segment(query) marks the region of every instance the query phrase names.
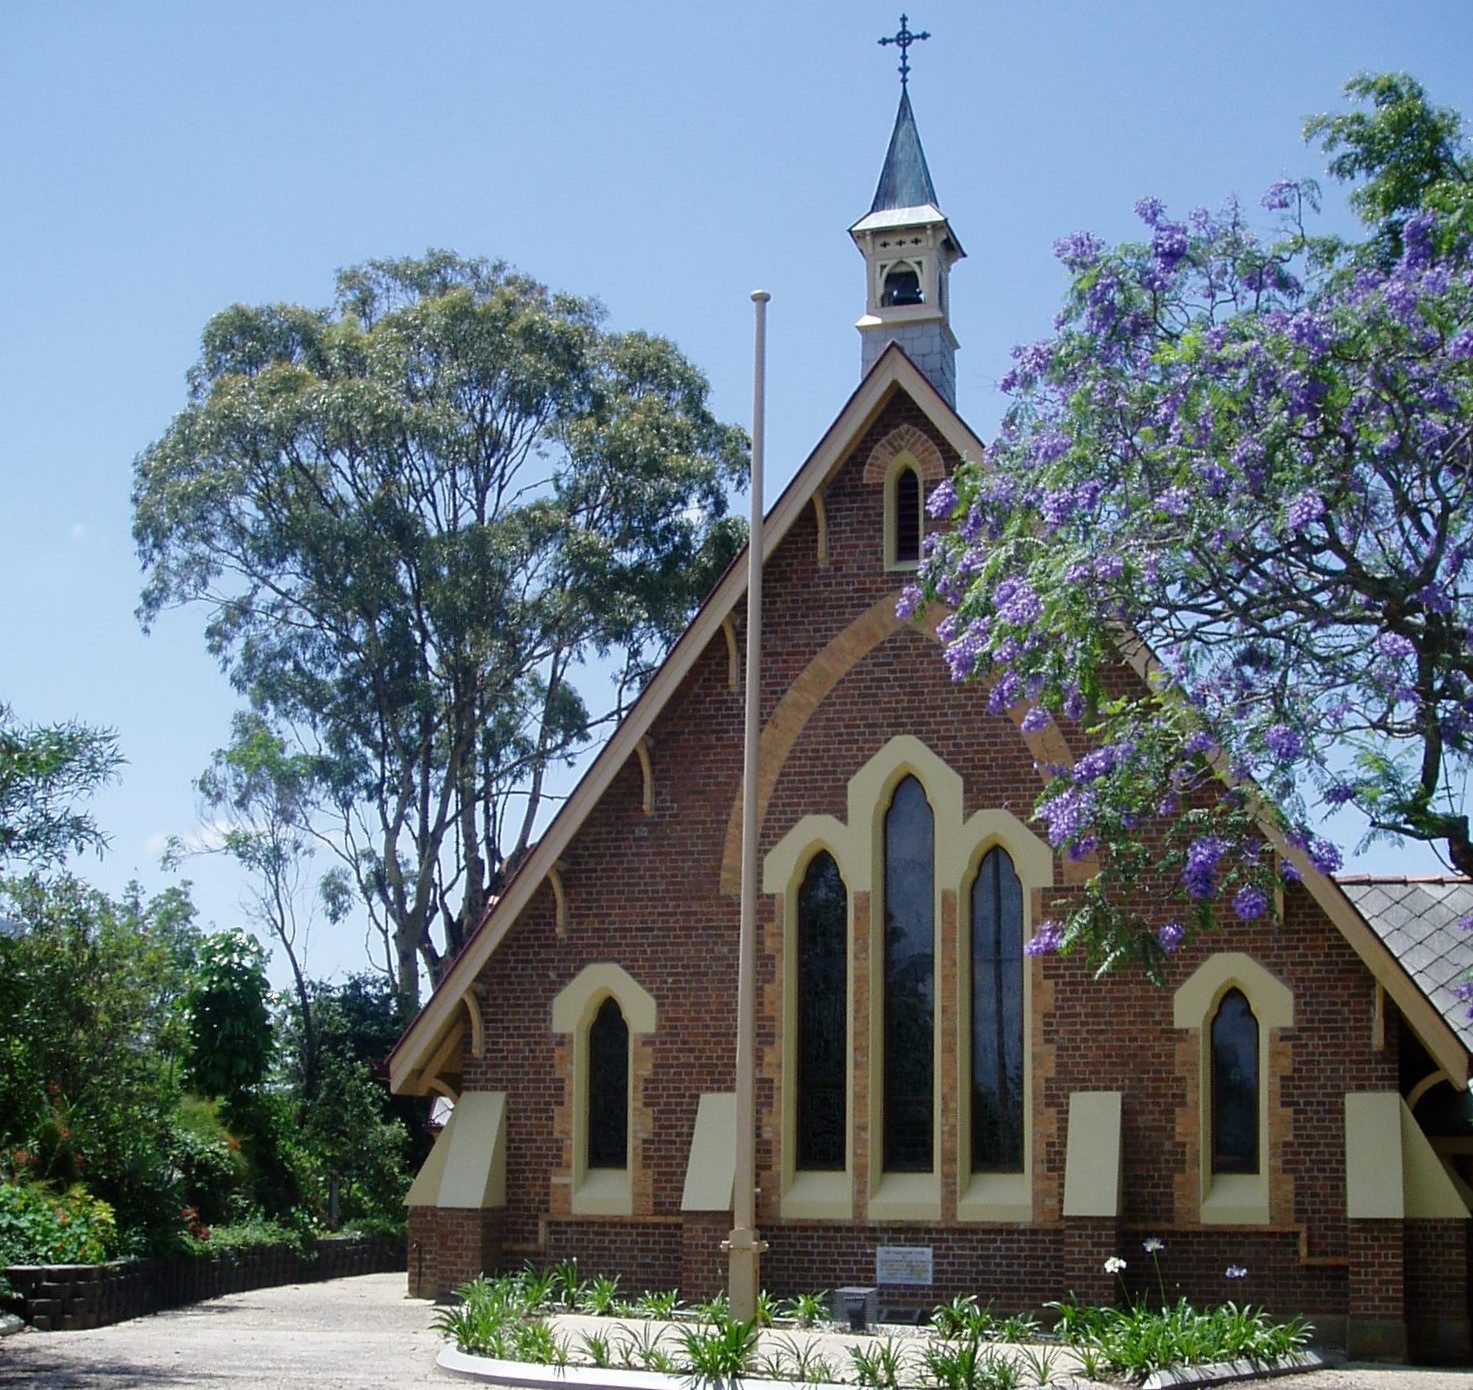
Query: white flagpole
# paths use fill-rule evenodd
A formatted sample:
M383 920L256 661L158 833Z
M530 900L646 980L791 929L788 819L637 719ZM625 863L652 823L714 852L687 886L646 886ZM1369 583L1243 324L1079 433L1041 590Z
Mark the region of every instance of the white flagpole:
M760 1282L760 1253L766 1248L756 1229L755 1117L755 990L757 893L758 889L757 794L760 713L761 631L763 554L763 466L765 443L765 375L767 291L757 290L751 296L755 306L755 345L747 609L740 930L739 940L736 1069L736 1146L733 1203L733 1228L726 1243L729 1254L728 1292L732 1316L743 1319L754 1317Z

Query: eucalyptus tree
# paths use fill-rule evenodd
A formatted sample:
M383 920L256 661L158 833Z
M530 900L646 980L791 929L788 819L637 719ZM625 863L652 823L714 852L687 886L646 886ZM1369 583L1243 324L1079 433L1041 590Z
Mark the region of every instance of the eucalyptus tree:
M433 977L479 921L504 872L529 845L551 768L570 759L629 700L741 541L740 525L727 515L728 492L746 478L745 436L710 413L707 381L668 341L640 332L610 332L595 301L553 292L502 264L431 251L424 258L373 262L340 273L332 306L231 306L209 321L183 410L135 463L135 535L146 576L139 615L146 626L170 605L197 604L206 611L206 640L252 707L313 766L314 830L341 856L347 892L360 894L383 937L387 967L403 995L417 997L421 960ZM594 702L579 671L593 659L612 674L607 698Z
M123 761L114 733L71 721L47 725L24 724L16 720L11 707L0 701L0 869L17 864L36 871L63 861L69 854L89 848L103 850L107 840L91 813L78 805L99 788L112 780Z

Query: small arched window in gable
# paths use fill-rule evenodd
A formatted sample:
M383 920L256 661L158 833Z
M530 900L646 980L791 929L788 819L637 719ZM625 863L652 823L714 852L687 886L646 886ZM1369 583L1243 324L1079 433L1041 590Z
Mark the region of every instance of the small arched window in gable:
M796 1104L797 1167L804 1170L837 1171L845 1168L847 1124L846 1075L848 1058L847 979L847 892L836 862L828 851L821 851L811 860L798 893L797 987L797 1071Z
M1245 994L1235 987L1224 994L1211 1024L1211 1084L1212 1172L1219 1174L1257 1174L1260 1170L1259 1143L1259 1025Z
M1022 1172L1024 1161L1024 1060L1023 889L1010 856L999 847L984 856L971 889L971 1167L974 1172Z
M617 1000L610 995L600 1006L589 1028L587 1168L622 1169L628 1166L629 1029Z
M920 560L922 525L922 490L919 476L914 468L905 465L897 473L893 481L891 526L892 530L891 565L916 565Z
M904 307L924 304L924 299L918 267L905 262L900 262L888 269L885 275L881 298L881 307Z

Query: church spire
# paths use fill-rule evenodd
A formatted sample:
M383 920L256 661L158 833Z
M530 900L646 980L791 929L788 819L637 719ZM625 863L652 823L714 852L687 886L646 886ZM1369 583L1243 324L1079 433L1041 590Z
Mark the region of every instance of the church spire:
M921 144L907 90L903 87L895 123L870 213L927 205L937 206L937 198Z
M895 123L870 212L849 230L867 265L866 313L859 321L864 375L892 341L900 345L948 402L955 406L955 352L958 345L949 323L948 284L950 267L965 254L939 207L908 94L908 47L931 36L909 31L907 16L902 14L898 34L880 39L880 45L895 44L901 52L901 93Z

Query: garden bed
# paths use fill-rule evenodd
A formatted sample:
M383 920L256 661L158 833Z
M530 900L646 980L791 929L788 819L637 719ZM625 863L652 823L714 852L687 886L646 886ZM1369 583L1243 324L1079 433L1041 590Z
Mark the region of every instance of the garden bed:
M621 1301L612 1280L579 1281L574 1265L494 1279L480 1278L460 1289L461 1302L438 1315L436 1327L450 1339L438 1363L452 1374L525 1390L664 1390L673 1384L802 1385L871 1390L1012 1390L1022 1386L1086 1384L1103 1380L1204 1385L1319 1364L1306 1350L1310 1329L1299 1320L1277 1325L1260 1312L1230 1303L1200 1312L1182 1300L1172 1305L1095 1308L1068 1301L1050 1305L1051 1329L1026 1314L999 1318L967 1297L939 1306L926 1324L850 1330L829 1319L824 1295L810 1294L780 1304L763 1295L754 1320L735 1320L721 1300L680 1308L672 1291Z
M354 1235L309 1239L299 1248L280 1246L225 1251L198 1256L120 1260L99 1264L7 1266L3 1273L19 1297L19 1316L38 1330L75 1330L98 1327L226 1294L287 1283L312 1282L346 1276L402 1270L405 1266L406 1248L404 1236Z

